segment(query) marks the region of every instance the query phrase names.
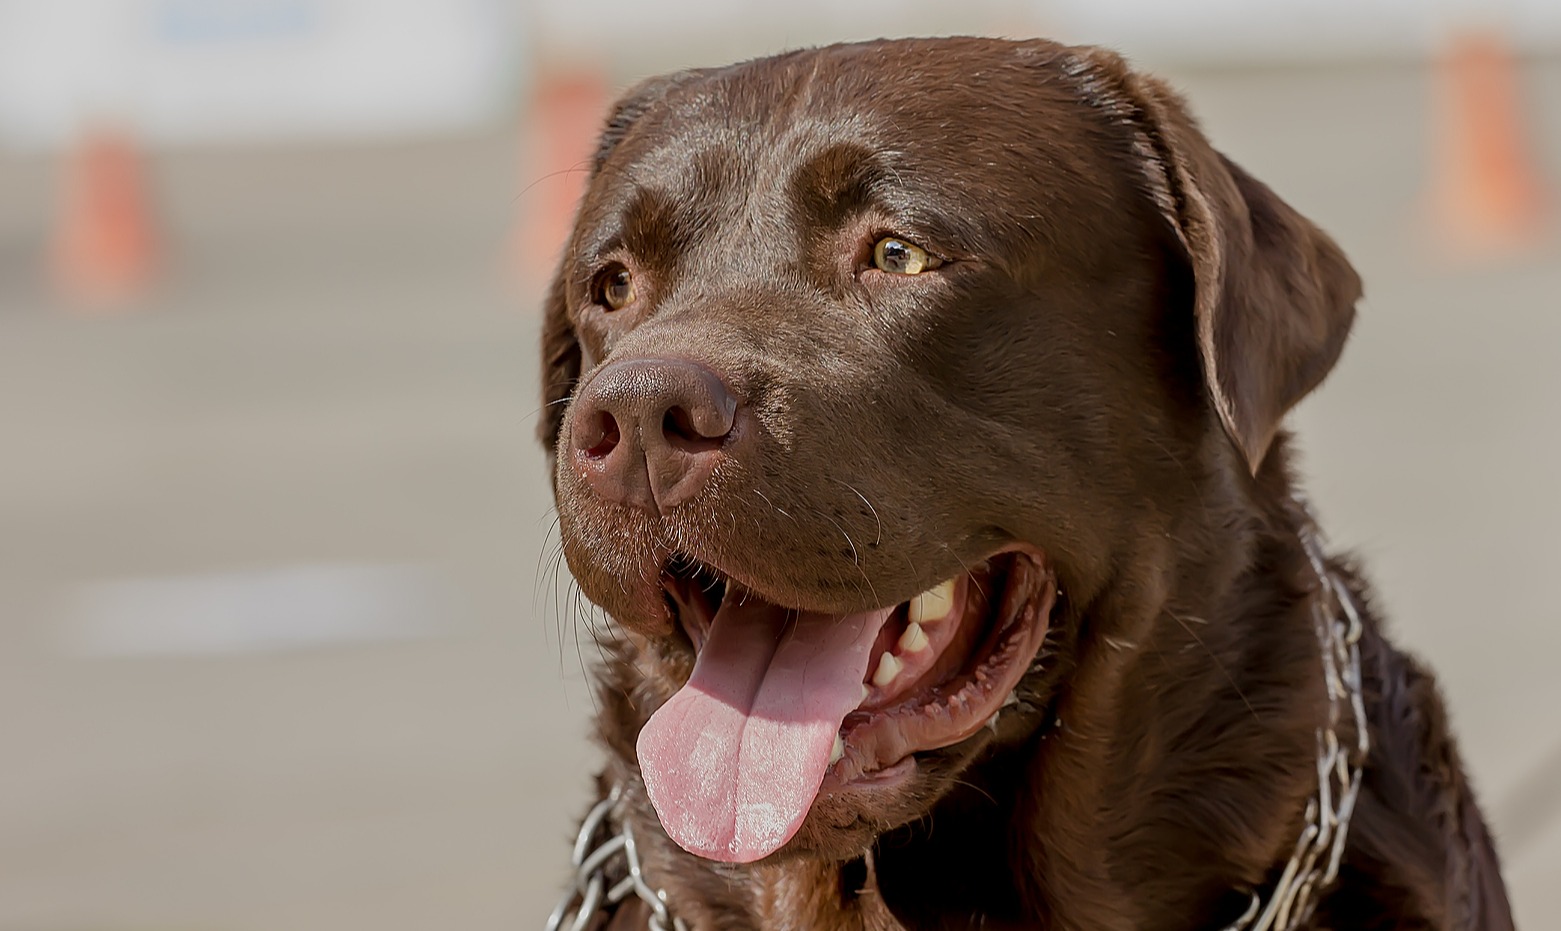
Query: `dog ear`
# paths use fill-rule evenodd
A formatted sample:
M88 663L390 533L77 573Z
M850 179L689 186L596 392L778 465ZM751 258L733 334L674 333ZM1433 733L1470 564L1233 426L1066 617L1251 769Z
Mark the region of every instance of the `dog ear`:
M1213 149L1176 93L1158 79L1135 72L1114 52L1078 49L1081 66L1073 70L1089 102L1135 128L1137 153L1152 197L1185 251L1193 275L1196 334L1206 389L1226 431L1255 475L1286 413L1321 382L1342 352L1362 291L1359 277L1335 242L1258 181Z
M561 266L555 275L544 302L541 342L542 366L542 407L538 427L538 435L547 452L549 476L555 475L557 444L566 406L581 372L582 351L567 312L565 272Z
M539 438L547 451L549 474L554 475L558 439L568 401L582 372L582 350L568 315L568 252L566 248L544 300L541 345L543 407L538 426ZM615 103L606 120L591 162L588 184L599 175L609 157L643 115L670 90L697 73L689 71L647 80L628 91Z

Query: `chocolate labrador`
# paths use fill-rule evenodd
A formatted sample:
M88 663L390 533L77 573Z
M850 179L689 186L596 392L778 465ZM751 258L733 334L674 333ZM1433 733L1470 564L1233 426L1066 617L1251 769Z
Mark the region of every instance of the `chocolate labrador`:
M1386 641L1351 564L1323 554L1289 466L1283 415L1325 377L1343 348L1362 287L1335 242L1209 144L1172 90L1106 51L1041 42L948 38L841 45L653 79L628 92L607 120L575 227L547 302L543 337L545 424L565 557L584 594L607 612L598 724L609 757L577 849L578 891L554 919L610 928L1509 929L1512 921L1492 842L1461 766L1432 675Z

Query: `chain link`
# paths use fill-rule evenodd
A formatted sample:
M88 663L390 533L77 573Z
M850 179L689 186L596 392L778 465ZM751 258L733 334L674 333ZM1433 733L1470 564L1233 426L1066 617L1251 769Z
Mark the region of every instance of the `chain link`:
M651 912L648 923L649 931L688 931L687 926L668 911L666 891L652 888L646 881L631 823L618 811L622 798L622 786L615 786L606 798L597 803L584 819L574 846L571 861L575 869L573 883L547 919L546 931L584 931L595 917L607 907L621 904L631 893L647 904ZM616 881L610 877L622 874Z
M1246 912L1224 931L1293 931L1311 916L1320 893L1336 879L1362 780L1364 762L1369 752L1369 728L1365 714L1359 644L1364 628L1349 588L1327 566L1306 502L1296 499L1303 513L1299 537L1320 587L1311 608L1320 647L1329 708L1326 723L1316 734L1318 790L1305 809L1305 826L1292 855L1265 902L1255 891ZM1342 747L1337 731L1346 709L1353 719L1355 734L1354 748Z
M1364 705L1359 645L1364 627L1350 592L1334 572L1328 569L1305 501L1296 500L1306 514L1298 534L1321 588L1312 605L1312 617L1319 641L1329 706L1326 723L1316 731L1318 792L1306 805L1304 827L1292 855L1267 898L1254 891L1246 911L1223 931L1293 931L1311 916L1320 893L1335 880L1344 851L1349 825L1361 786L1363 764L1369 752L1369 737ZM632 827L620 811L622 788L617 786L587 814L576 840L571 861L575 869L574 882L547 919L546 931L584 931L602 910L635 895L650 907L649 931L689 931L684 922L670 914L665 890L652 888L645 879ZM1337 729L1347 709L1355 724L1355 745L1347 749L1341 746Z

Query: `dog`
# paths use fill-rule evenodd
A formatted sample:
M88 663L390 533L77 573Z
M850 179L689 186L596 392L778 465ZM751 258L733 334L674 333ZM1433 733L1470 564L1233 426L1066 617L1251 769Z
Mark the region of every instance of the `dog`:
M541 437L548 453L565 559L583 594L606 612L597 729L608 758L577 854L582 879L555 919L609 928L1512 929L1496 851L1464 771L1431 673L1386 641L1360 574L1348 560L1325 555L1291 470L1283 416L1335 366L1353 321L1362 283L1338 245L1261 183L1212 148L1175 92L1109 51L1037 41L954 38L837 45L652 79L627 92L607 118L574 229L545 302Z

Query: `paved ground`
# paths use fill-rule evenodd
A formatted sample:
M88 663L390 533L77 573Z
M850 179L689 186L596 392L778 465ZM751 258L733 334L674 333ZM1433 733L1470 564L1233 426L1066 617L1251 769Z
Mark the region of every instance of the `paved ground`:
M233 931L532 927L546 911L590 762L579 646L567 630L573 598L549 573L554 549L540 457L533 445L535 300L501 287L495 268L514 208L514 140L499 136L360 150L188 153L163 157L156 168L178 272L145 312L113 319L72 318L50 305L36 278L52 175L41 162L0 160L0 882L0 931L170 928ZM1178 74L1223 147L1339 236L1367 278L1370 293L1356 338L1328 389L1298 414L1312 487L1334 539L1364 552L1401 638L1441 670L1476 778L1506 844L1510 881L1527 928L1548 927L1561 902L1560 617L1551 585L1561 561L1561 246L1500 266L1458 266L1427 251L1419 212L1425 138L1423 75L1408 67ZM189 611L192 591L253 594L280 619L319 610L341 622L282 643L256 640L252 615L235 614L228 638L191 646L187 631L135 626ZM1533 65L1530 88L1551 178L1561 176L1561 62ZM388 583L416 600L420 622L386 631L358 625ZM175 576L174 594L122 583ZM150 653L126 656L127 633Z

